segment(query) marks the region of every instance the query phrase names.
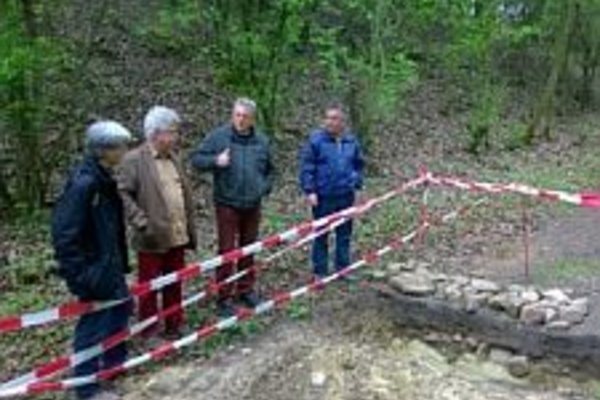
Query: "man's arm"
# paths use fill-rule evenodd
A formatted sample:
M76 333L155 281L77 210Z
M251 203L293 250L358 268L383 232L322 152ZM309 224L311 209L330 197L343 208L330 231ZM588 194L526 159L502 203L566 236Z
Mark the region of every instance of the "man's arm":
M133 227L138 230L142 230L146 228L148 223L148 218L144 210L139 207L135 199L137 194L139 180L137 171L136 160L127 157L123 162L117 177L119 190L123 201L124 209L126 218Z
M360 143L357 139L356 144L356 149L354 158L353 163L353 167L357 177L356 182L356 189L362 189L364 181L364 173L365 163L364 154Z
M212 171L218 168L217 159L219 149L217 147L217 135L215 131L207 136L193 153L191 159L191 163L193 167L200 171Z
M266 142L267 150L267 155L266 178L266 182L267 186L265 189L265 195L270 194L273 188L274 183L276 175L276 170L274 165L272 151L270 142Z
M52 221L52 239L56 258L59 264L59 273L66 281L71 291L77 295L84 295L85 288L79 286L81 274L86 266L86 261L83 241L85 240L84 231L89 222L89 208L93 198L93 184L91 180L84 178L74 180L68 185L54 211Z
M300 177L299 175L300 186L303 192L307 195L314 194L316 191L316 163L314 151L311 141L307 139L300 152Z

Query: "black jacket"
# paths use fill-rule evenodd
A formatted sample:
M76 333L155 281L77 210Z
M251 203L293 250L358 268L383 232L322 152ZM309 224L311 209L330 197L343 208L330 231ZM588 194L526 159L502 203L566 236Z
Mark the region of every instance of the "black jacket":
M75 167L67 182L63 193L54 209L52 225L52 237L57 260L59 264L59 275L64 278L71 292L83 300L105 300L118 299L129 296L124 274L128 271L123 205L117 189L116 183L108 172L92 157L86 157L82 163Z
M269 194L272 188L274 176L274 170L269 142L266 136L254 130L249 135L239 135L231 125L225 125L215 130L206 137L192 156L192 166L201 171L212 171L214 180L214 199L216 204L228 206L235 208L246 209L258 207L263 197ZM231 161L229 167L221 168L216 165L216 156L229 147L230 150Z

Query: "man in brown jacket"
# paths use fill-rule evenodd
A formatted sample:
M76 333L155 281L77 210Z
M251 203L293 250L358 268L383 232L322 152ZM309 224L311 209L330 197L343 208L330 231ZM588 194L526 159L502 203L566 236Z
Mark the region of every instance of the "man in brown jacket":
M119 188L124 201L126 216L134 232L134 245L138 252L138 282L145 282L185 267L184 256L185 249L194 249L196 245L196 234L193 224L194 220L190 186L174 149L177 141L180 118L176 112L165 107L155 106L147 113L144 122L145 143L127 154L124 160L119 180ZM162 289L162 304L164 309L181 303L182 293L182 283L175 283ZM157 314L157 296L155 292L139 298L139 318L143 320ZM170 337L179 334L183 319L183 310L169 316L165 321L165 333ZM155 326L144 333L149 336L156 333L160 327Z

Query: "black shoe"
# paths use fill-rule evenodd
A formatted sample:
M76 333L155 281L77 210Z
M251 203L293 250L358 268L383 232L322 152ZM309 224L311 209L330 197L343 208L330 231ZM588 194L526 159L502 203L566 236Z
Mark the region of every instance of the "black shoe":
M250 308L254 308L259 305L262 301L258 295L254 292L247 292L249 293L240 294L239 299L246 307Z
M223 319L232 317L236 314L236 310L234 306L231 301L232 300L221 300L217 302L217 313L218 317Z

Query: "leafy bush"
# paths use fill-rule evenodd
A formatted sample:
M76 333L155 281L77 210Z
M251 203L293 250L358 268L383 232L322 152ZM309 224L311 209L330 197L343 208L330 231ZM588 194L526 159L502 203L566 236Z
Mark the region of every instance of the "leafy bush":
M3 168L0 175L0 208L21 209L30 210L43 204L55 160L54 153L47 153L46 148L55 138L51 137L45 129L53 107L53 99L48 89L51 84L57 81L69 64L68 52L58 42L42 36L35 36L25 31L21 22L15 2L8 2L7 12L0 17L0 159L9 168Z

